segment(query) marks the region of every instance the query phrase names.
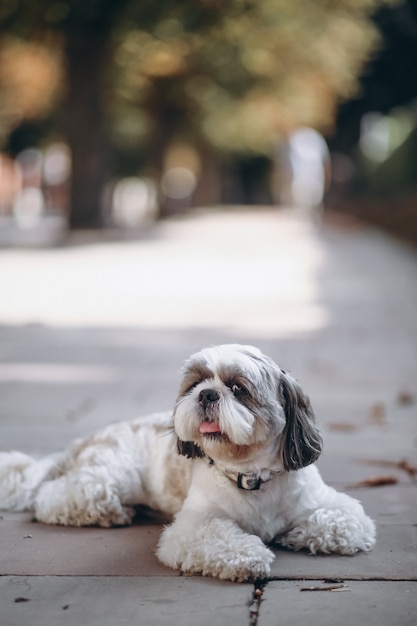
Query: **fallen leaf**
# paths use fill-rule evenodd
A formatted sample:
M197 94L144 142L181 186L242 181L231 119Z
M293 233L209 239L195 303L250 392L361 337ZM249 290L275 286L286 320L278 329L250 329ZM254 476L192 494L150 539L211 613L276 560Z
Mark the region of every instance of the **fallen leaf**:
M393 461L382 459L364 459L366 460L362 460L362 463L375 466L384 467L396 468L398 467L398 463L397 461Z
M332 422L328 424L329 431L330 430L341 432L351 432L357 430L357 426L351 423L345 422Z
M386 423L386 415L385 408L383 403L375 403L371 408L369 413L369 417L371 421L377 424L381 425Z
M394 484L398 483L398 478L394 476L378 476L374 477L360 481L349 486L350 489L356 488L369 487L375 487Z
M397 398L397 403L404 406L408 406L414 404L415 400L414 396L410 393L406 391L402 391L398 393Z
M417 467L416 465L412 465L407 459L404 459L399 462L398 463L398 468L407 472L410 476L410 477L414 479L417 475Z
M410 463L407 459L403 459L399 461L381 460L366 459L361 462L370 465L382 467L388 467L404 471L413 479L415 479L417 475L417 466Z

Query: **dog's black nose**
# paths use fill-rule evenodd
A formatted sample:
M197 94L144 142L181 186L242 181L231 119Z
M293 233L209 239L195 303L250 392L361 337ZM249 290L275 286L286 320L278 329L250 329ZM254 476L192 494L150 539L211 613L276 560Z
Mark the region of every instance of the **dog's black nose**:
M208 404L212 404L218 401L220 397L220 395L216 390L207 388L209 389L204 389L200 391L199 396L199 402L204 405L202 406L207 406Z

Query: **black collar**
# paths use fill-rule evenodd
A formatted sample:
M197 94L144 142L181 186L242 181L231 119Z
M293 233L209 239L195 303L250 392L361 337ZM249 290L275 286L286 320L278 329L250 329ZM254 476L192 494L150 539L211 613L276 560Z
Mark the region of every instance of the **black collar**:
M225 469L217 465L217 468L240 489L251 491L259 490L262 484L271 480L273 476L281 473L281 470L271 470L266 468L262 470L259 473L253 472L244 473L225 468ZM198 445L191 441L183 441L177 438L177 449L178 453L192 459L199 458L206 458L210 466L215 464L214 460L207 456Z
M252 472L244 473L222 468L217 466L229 480L236 484L239 489L250 491L260 490L261 485L271 480L273 476L277 475L281 473L279 470L264 470L260 473ZM214 460L208 457L209 465L215 465Z

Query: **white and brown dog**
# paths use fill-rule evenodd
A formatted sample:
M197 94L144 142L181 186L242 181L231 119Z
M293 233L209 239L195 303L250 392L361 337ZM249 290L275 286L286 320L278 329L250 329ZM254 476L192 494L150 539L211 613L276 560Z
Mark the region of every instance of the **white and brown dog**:
M174 413L159 414L129 422L116 423L87 438L75 441L67 451L36 460L19 452L0 453L0 508L15 510L34 510L37 519L47 524L108 526L130 524L137 505L144 505L174 516L172 524L164 528L156 554L165 565L182 571L238 581L267 578L275 555L265 544L277 543L295 550L306 548L312 552L335 553L351 555L361 550L369 551L375 543L375 526L358 501L326 485L313 464L321 452L321 439L308 398L294 378L254 347L230 344L204 349L186 361Z

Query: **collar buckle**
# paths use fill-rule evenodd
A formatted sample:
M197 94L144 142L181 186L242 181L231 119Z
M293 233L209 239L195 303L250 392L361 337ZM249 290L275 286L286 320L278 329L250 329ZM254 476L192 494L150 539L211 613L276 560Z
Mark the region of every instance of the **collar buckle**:
M248 490L252 491L255 490L259 490L262 483L263 482L260 476L254 473L238 473L237 480L237 485L239 489Z

